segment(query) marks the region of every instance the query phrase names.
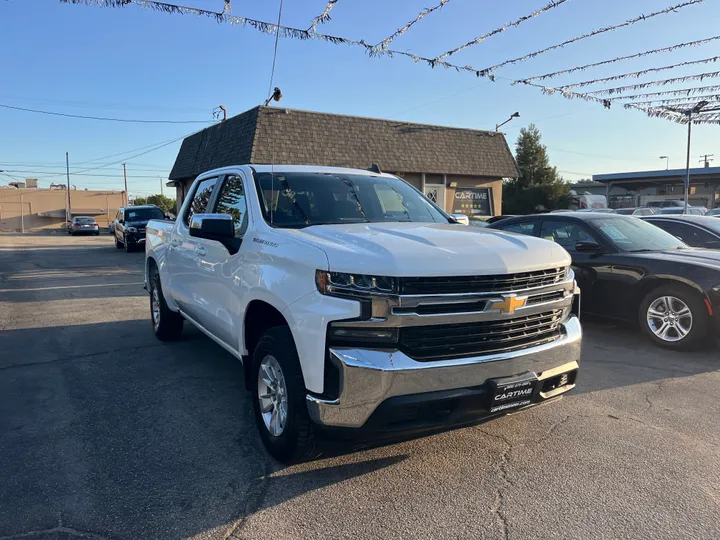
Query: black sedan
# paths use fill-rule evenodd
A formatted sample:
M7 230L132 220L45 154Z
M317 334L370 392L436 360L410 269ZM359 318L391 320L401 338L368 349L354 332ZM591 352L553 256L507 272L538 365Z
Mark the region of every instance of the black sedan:
M657 215L649 217L643 219L662 229L680 239L690 246L699 248L720 249L720 220L714 217L691 215Z
M720 318L715 314L720 313L720 252L691 248L674 236L640 219L614 214L584 213L536 215L512 218L493 224L490 228L542 237L557 242L570 253L576 278L581 290L583 312L637 323L653 342L664 347L683 350L695 348L705 343L708 337L716 335L720 326Z

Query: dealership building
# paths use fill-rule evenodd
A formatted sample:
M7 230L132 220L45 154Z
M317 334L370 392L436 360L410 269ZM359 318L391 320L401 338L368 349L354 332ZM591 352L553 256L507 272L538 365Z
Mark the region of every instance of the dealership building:
M245 164L283 164L333 166L367 169L374 165L383 171L398 175L422 191L447 212L481 216L500 215L502 206L502 179L518 177L515 162L503 133L307 111L259 106L203 130L184 140L169 177L168 186L175 187L179 208L196 176L206 171L225 166Z

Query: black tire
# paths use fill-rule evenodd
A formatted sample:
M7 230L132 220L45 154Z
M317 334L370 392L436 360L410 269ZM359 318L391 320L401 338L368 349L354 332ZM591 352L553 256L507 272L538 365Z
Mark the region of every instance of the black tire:
M314 425L309 417L306 404L306 391L298 356L290 330L285 325L268 329L261 337L253 353L250 385L252 390L255 419L260 436L267 451L277 460L287 464L296 463L312 459L318 456ZM280 366L285 382L287 394L287 418L284 429L277 437L271 434L263 419L260 407L258 383L261 361L268 356L273 356Z
M115 237L115 247L118 249L123 249L124 246L123 246L122 242L119 241L116 235Z
M171 341L177 339L182 332L184 321L183 317L179 314L169 309L163 295L158 273L156 271L152 273L150 281L150 300L151 324L156 337L162 341ZM156 320L155 310L153 309L154 295L157 291L159 308L159 321Z
M98 232L93 233L95 234L95 236L99 236L100 234L99 230Z
M126 253L129 253L133 251L134 249L127 240L127 238L125 235L123 238L123 242L124 248Z
M699 348L707 343L709 325L711 321L704 301L699 293L687 287L680 285L664 285L651 290L641 302L638 316L639 324L647 336L657 345L668 349L686 351ZM668 339L664 339L657 335L648 320L648 311L653 304L665 297L670 297L678 300L670 302L674 305L668 313L670 329L666 332ZM682 302L690 311L691 319L686 316L678 318L675 314L680 312ZM665 322L664 318L657 317L652 321L659 332ZM689 331L685 332L689 325ZM680 336L685 333L684 337Z

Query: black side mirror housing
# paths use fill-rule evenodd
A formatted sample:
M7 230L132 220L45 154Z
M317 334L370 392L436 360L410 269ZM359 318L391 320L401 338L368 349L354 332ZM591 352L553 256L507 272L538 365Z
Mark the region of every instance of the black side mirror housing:
M224 243L234 238L235 232L234 226L232 218L229 214L196 214L192 216L189 231L190 236L205 239L218 241Z
M578 241L575 246L576 251L580 252L589 253L600 253L603 249L601 245L596 242L588 241Z

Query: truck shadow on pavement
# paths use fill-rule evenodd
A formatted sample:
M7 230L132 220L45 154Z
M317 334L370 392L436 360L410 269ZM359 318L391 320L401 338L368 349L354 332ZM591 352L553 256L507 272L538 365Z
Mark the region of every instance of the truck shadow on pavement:
M210 530L241 529L248 515L318 489L392 466L407 456L395 456L322 467L322 461L286 468L268 457L256 431L250 398L244 387L242 364L193 328L188 328L180 341L168 344L157 342L146 319L103 323L0 331L0 440L0 476L3 480L3 501L0 505L0 536L57 529L59 521L77 531L89 531L108 538L187 538Z

